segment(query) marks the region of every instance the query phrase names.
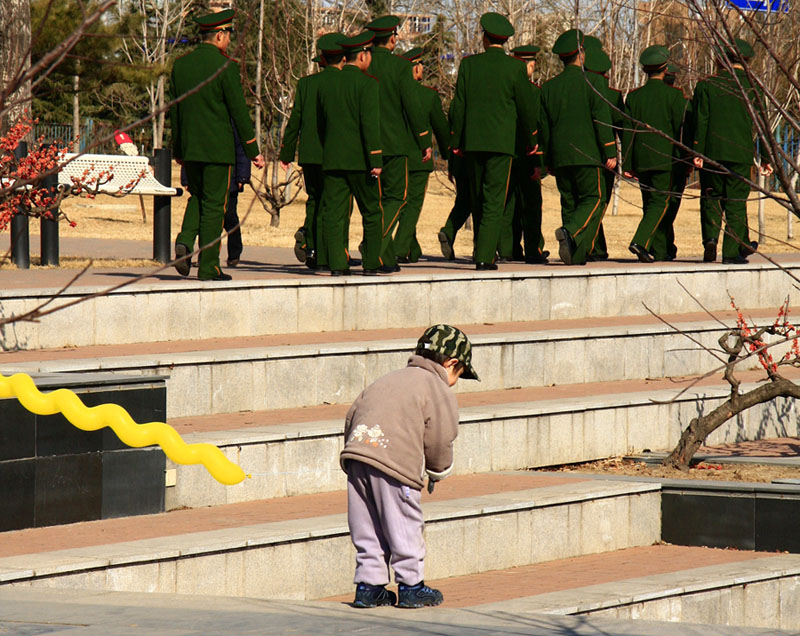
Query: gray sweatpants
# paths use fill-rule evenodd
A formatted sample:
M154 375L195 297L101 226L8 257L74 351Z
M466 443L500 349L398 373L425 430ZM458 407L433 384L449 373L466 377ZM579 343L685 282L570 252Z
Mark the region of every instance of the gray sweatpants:
M423 580L423 563L425 551L420 491L405 485L367 464L350 460L348 464L348 522L352 541L356 549L356 565L354 581L374 585L385 585L390 582L389 565L394 569L396 582L413 585Z

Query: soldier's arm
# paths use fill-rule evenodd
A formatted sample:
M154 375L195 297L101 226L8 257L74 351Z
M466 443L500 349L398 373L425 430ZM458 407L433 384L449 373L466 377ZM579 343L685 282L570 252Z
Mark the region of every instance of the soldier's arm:
M616 163L616 143L613 131L610 110L608 103L591 85L588 89L591 102L591 113L597 142L607 166L612 169Z
M450 144L449 125L446 117L444 114L441 99L437 91L431 90L431 98L430 121L439 150L441 156L446 159L449 155L449 142Z
M539 133L538 135L539 147L538 151L541 155L544 166L550 172L553 166L550 151L551 144L550 139L551 135L550 122L546 105L546 95L543 87L539 97L540 108L539 113Z
M411 63L405 63L400 78L400 95L402 108L405 113L419 148L424 151L432 146L428 114L419 97L417 82L413 78Z
M180 162L182 159L180 123L178 109L179 104L173 104L170 108L169 114L172 137L172 147L173 157ZM178 98L176 91L175 85L174 68L170 78L168 90L168 101L171 102Z
M528 149L538 149L538 136L539 132L538 111L534 94L532 90L523 65L517 65L514 81L514 98L516 106L517 116L525 135L525 142Z
M379 173L382 168L382 148L380 131L378 85L374 79L365 78L359 97L360 101L359 108L359 117L361 133L369 163L369 167L374 174Z
M452 149L463 150L464 141L463 136L465 126L466 108L465 98L466 94L466 70L464 61L462 61L458 73L454 95L451 104L449 113L450 127L450 145Z
M298 83L296 88L295 99L290 116L285 128L280 148L279 159L285 167L294 160L298 138L302 122L302 115L304 104L305 83L302 78Z
M223 96L227 109L241 140L246 154L252 160L256 160L260 155L253 125L245 100L240 78L239 67L235 62L229 62L227 68L222 72L223 90Z
M709 118L709 104L707 91L703 83L699 83L696 88L692 105L694 115L693 119L694 125L693 143L692 147L695 152L699 154L705 154L705 145L708 128ZM703 160L699 157L694 157L694 165L698 168L703 168Z
M622 164L623 173L627 176L632 176L633 173L632 158L633 143L635 135L634 129L635 125L633 121L627 120L622 132L622 156L623 166ZM629 95L628 103L625 106L626 112L630 113L632 109L630 101L631 96Z

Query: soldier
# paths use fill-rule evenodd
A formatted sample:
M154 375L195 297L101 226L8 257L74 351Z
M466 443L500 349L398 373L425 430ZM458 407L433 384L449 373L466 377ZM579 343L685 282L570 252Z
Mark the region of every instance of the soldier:
M195 18L204 40L192 51L176 59L171 72L169 100L182 99L170 109L174 156L185 168L191 196L187 204L181 230L175 244L176 269L182 276L188 276L191 266L189 256L197 237L200 247L198 278L202 280L230 281L231 276L222 272L219 265L220 238L226 209L231 170L235 160L235 150L232 121L243 143L245 152L257 169L264 169L265 161L259 150L242 88L238 64L224 55L231 41L233 9Z
M608 103L615 137L618 143L625 125L624 102L622 93L609 85L608 73L611 68L611 61L607 53L603 50L601 41L593 36L585 36L584 41L586 56L584 64L585 70L590 72L586 76L595 86ZM599 261L609 259L602 221L587 261ZM606 185L605 211L613 195L613 188L617 174L616 170L606 170L604 174Z
M349 275L348 256L343 231L349 213L351 196L355 197L362 216L364 238L362 258L365 275L376 274L379 268L382 221L382 210L380 202L380 179L382 164L382 151L380 143L380 123L378 115L378 86L376 80L365 73L371 61L370 47L373 37L372 32L366 31L352 38L341 39L346 62L340 73L323 73L317 91L319 132L322 143L323 194L321 207L323 243L327 251L327 262L333 276Z
M432 158L424 162L420 153L413 152L408 158L408 190L406 204L401 210L394 239L394 251L400 263L417 262L422 253L416 237L416 227L424 201L429 177L434 168ZM427 124L433 131L439 148L440 156L447 158L449 151L449 125L442 108L441 98L436 91L421 84L424 70L422 60L423 50L417 47L399 55L411 63L420 103L427 118Z
M419 101L419 92L413 77L410 62L393 54L397 41L396 29L401 19L396 16L386 15L373 21L365 27L375 35L372 60L368 72L378 80L380 109L381 138L384 152L381 182L381 202L384 214L381 253L381 270L387 273L399 271L392 239L392 234L406 200L408 189L408 162L411 155L421 155L424 162L431 159L431 138L427 117Z
M541 169L541 155L537 153L533 155L527 155L525 134L518 120L516 151L512 166L512 183L499 250L500 260L515 260L533 264L547 263L548 252L543 252L544 240L541 229L542 216ZM521 45L511 50L512 56L525 64L537 120L539 115L540 99L540 89L532 80L537 54L541 48L535 45ZM524 247L520 244L524 240Z
M319 211L322 191L322 145L317 128L317 91L322 74L338 74L344 64L344 50L340 42L345 37L337 32L320 36L316 45L321 52L319 63L323 70L319 73L302 78L298 81L293 108L283 136L279 158L284 169L288 170L294 158L299 136L298 162L302 169L305 188L307 193L306 214L303 226L295 233L295 256L312 269L327 265L327 252L320 244L321 233Z
M446 260L451 261L455 259L454 245L456 234L466 222L471 213L469 176L463 155L454 155L451 151L448 163L448 179L454 184L456 193L454 202L445 224L439 231L437 236L442 254Z
M559 245L559 255L565 264L584 265L596 238L606 202L606 181L603 170L614 170L616 166L616 149L608 103L590 84L582 68L585 56L583 46L584 36L580 30L573 29L560 34L552 49L561 59L564 65L562 73L545 83L542 89L541 134L545 164L549 173L554 174L561 197L563 225L555 232Z
M505 16L495 13L486 13L480 18L485 52L465 58L460 65L454 96L451 106L451 136L455 154L464 153L467 163L472 191L471 204L476 224L475 262L477 270L497 270L495 262L509 188L512 162L516 147L517 123L518 118L524 131L525 146L533 153L537 145L538 125L533 97L524 66L504 53L503 44L515 31Z
M705 263L716 259L718 237L724 215L726 225L722 250L723 264L745 264L757 246L749 242L746 204L750 188L748 182L754 158L753 121L747 102L755 109L764 108L763 97L751 84L743 65L752 55L752 47L743 40L716 52L720 69L716 75L697 83L693 100L694 126L694 166L701 170L701 182L703 202L701 206L701 222ZM761 174L768 175L772 173L765 145L761 144ZM704 155L722 167L706 166L703 156L698 155Z
M687 103L680 91L665 84L663 80L667 67L669 51L665 46L655 45L645 49L640 56L639 61L648 77L647 83L628 95L626 106L632 119L624 134L623 169L626 177L631 178L635 175L639 182L641 191L643 216L628 249L642 262L664 261L669 257L666 227L672 227L672 220L667 217L673 200L676 196L673 181L674 140L680 140ZM645 125L660 131L663 135L647 131Z

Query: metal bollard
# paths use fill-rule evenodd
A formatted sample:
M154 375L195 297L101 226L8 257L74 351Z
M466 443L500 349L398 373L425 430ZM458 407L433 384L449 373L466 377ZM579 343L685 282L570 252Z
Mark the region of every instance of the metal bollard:
M154 196L153 259L161 263L171 262L171 196ZM166 148L159 148L154 150L154 170L155 178L163 185L171 187L171 151Z
M59 239L58 208L52 211L52 218L40 217L40 226L41 230L40 239L41 261L42 266L50 265L55 266L59 266ZM56 196L58 187L58 174L55 173L46 177L42 180L42 188L49 190L51 196Z
M11 220L11 254L12 262L20 269L30 269L30 250L29 217L22 213L23 209L20 205L18 212ZM21 140L13 153L18 160L28 155L28 143Z

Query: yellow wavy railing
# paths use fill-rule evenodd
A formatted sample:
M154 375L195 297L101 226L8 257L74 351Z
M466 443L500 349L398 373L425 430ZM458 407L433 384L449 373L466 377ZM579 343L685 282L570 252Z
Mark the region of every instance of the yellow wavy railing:
M233 485L242 482L246 476L241 467L227 459L220 449L213 445L205 443L186 444L172 426L159 422L137 424L123 408L115 404L105 404L88 408L73 391L65 389L59 389L49 393L40 393L30 375L18 373L8 377L0 374L0 398L16 397L27 410L39 415L63 414L70 423L82 430L93 431L109 426L124 444L131 447L142 447L158 444L172 461L179 464L202 464L215 479L225 485Z

